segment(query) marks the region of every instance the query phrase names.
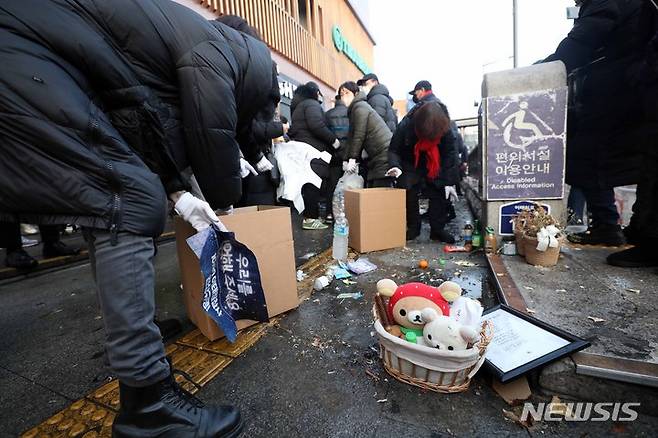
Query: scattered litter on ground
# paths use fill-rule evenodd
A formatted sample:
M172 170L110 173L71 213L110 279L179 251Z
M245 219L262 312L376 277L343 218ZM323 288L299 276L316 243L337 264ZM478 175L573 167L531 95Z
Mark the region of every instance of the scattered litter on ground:
M584 289L585 289L585 286L581 285L580 284L579 288Z
M320 303L320 300L318 299L313 300L314 303Z
M530 308L526 308L526 312L529 314L535 314L536 312L535 310Z
M377 400L377 403L385 403L389 400L387 399L381 399Z
M359 275L371 272L377 270L377 266L364 257L362 257L357 260L358 261L350 262L347 264L350 271L354 272L355 274Z
M627 288L626 287L626 291L638 294L640 294L640 290L639 289Z
M363 298L363 294L360 292L356 292L354 293L342 293L340 294L335 298L340 299L359 299Z
M319 349L323 352L327 347L328 349L330 342L331 344L331 340L324 342L318 337L316 337L318 336L314 337L312 342L311 345Z
M591 316L589 316L586 318L592 321L592 322L597 323L605 322L605 319L600 318Z
M344 284L350 286L348 285L353 285L357 284L357 282L347 279L343 279L342 281Z
M458 252L469 252L469 250L464 246L449 245L445 245L443 249L443 251L447 253Z
M300 282L307 278L307 274L306 274L301 270L297 270L296 277L298 282ZM182 285L181 286L182 288Z
M445 266L446 264L446 259L442 258L439 259L439 263L441 266Z
M529 290L534 290L534 289L533 287L525 286L524 285L524 289Z
M380 377L370 370L368 369L366 369L365 372L368 376L372 377L375 381L379 382L380 381Z
M457 265L463 267L474 267L478 266L478 264L468 261L463 260L459 260L454 263Z
M341 267L337 269L336 269L334 274L335 278L340 280L348 278L351 278L351 275L346 268Z
M335 369L334 371L329 371L327 374L331 375L336 373Z
M565 289L556 289L555 292L563 293L568 291Z
M508 383L504 384L496 380L493 381L492 387L496 392L507 404L512 406L517 405L531 397L532 394L526 377L524 376Z
M429 263L427 260L423 259L418 262L418 267L421 269L426 269L429 267ZM420 275L425 275L423 274L422 274Z
M529 414L524 422L515 412L503 409L502 411L505 418L508 419L525 428L528 429L533 426L532 425L532 416L530 415Z
M301 256L301 260L307 261L309 260L317 254L313 252L309 252Z
M497 273L495 274L499 277L501 277L505 276L505 273Z

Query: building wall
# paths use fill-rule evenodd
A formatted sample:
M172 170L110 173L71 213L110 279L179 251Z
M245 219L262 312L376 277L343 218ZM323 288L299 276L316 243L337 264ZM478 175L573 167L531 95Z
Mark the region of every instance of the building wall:
M364 74L345 54L338 51L334 43L333 30L335 25L339 27L342 36L370 67L374 62L374 42L348 0L174 0L193 9L209 19L225 14L233 14L241 16L257 29L273 52L273 59L279 64L280 72L302 83L311 80L317 81L325 95L331 96L343 81L359 79Z

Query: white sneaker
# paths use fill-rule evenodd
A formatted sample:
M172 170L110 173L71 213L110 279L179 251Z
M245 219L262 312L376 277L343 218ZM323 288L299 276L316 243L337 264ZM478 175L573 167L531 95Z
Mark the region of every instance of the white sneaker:
M21 233L25 235L34 235L39 233L39 229L35 225L27 224L21 224Z
M30 247L35 246L39 244L39 241L37 240L27 238L23 236L21 236L22 243L22 247Z
M322 230L327 229L330 227L329 226L319 219L304 219L302 224L302 228L305 230Z

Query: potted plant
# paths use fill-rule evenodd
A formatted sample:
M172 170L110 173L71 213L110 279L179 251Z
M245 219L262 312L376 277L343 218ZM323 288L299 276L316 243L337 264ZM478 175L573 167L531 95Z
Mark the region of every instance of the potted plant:
M524 241L524 251L526 260L529 264L549 267L557 264L563 240L563 234L558 223L552 215L548 214L546 210L540 206L528 211L530 216L526 218L523 237Z

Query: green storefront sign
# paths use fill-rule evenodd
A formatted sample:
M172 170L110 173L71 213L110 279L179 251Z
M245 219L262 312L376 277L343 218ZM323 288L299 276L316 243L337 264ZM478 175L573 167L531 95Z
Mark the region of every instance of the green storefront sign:
M367 64L359 54L343 36L341 30L338 26L334 26L332 30L333 41L336 48L340 52L344 53L360 71L366 74L371 71Z

